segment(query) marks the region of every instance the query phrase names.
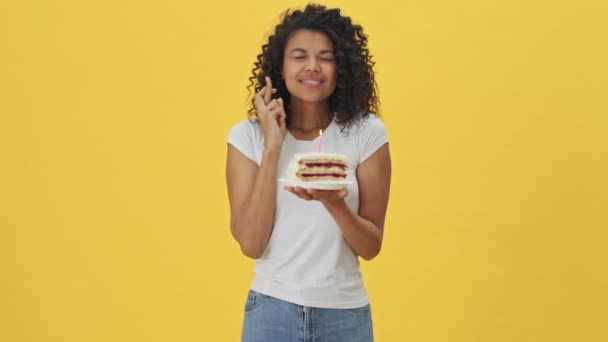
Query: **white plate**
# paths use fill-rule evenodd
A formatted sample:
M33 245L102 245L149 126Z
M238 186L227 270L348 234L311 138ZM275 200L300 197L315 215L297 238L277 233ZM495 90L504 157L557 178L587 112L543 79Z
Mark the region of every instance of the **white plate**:
M299 186L303 188L307 188L321 190L339 190L345 188L353 182L346 180L337 182L333 181L334 182L324 181L302 181L284 178L279 179L279 181L283 186Z

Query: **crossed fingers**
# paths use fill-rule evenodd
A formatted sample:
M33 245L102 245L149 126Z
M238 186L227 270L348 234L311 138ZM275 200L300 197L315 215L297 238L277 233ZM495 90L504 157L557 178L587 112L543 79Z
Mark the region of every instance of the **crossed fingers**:
M264 87L259 90L254 97L254 101L255 105L258 110L263 110L271 101L272 94L276 93L277 89L272 88L272 83L270 77L266 76L265 79L266 82Z

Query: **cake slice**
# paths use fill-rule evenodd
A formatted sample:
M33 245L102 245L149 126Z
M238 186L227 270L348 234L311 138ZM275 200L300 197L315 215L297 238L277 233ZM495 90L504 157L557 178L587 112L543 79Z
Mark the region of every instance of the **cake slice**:
M287 173L287 178L303 181L344 181L347 177L348 160L346 156L338 154L318 153L296 153L288 166Z

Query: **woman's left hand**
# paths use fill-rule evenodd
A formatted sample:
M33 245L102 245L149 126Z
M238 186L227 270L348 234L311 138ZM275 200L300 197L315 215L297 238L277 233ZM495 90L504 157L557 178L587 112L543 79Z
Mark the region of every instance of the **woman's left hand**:
M292 193L300 198L308 201L313 200L317 200L321 202L325 205L344 199L348 193L347 189L333 190L322 190L308 189L297 186L285 186L284 189Z

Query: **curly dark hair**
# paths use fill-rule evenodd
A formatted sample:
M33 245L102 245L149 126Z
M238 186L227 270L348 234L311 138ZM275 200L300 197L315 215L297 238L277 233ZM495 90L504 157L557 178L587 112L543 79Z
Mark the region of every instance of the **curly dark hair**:
M334 45L337 73L336 87L329 99L329 106L334 118L343 131L354 123L369 116L370 112L378 115L379 103L373 69L374 63L367 47L367 37L363 32L363 28L359 25L353 24L350 17L340 15L340 9L328 9L324 6L315 4L308 4L304 10L287 11L283 14L281 23L276 26L273 34L268 37L268 42L262 46L262 52L257 55L257 61L252 71L253 76L249 78L250 84L247 88L251 99L251 105L248 111L248 117L253 120L257 116L255 108L254 95L265 86L265 76L270 77L273 87L278 89L272 98L282 98L284 102L286 111L286 124L290 124L290 98L288 90L281 76L285 48L289 39L294 32L303 29L325 33Z

